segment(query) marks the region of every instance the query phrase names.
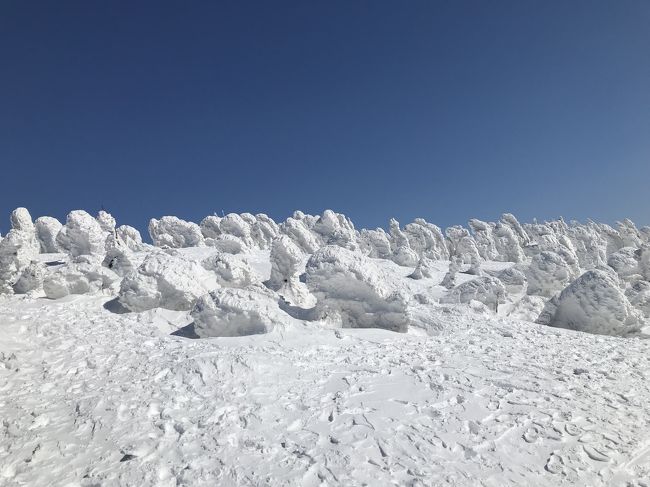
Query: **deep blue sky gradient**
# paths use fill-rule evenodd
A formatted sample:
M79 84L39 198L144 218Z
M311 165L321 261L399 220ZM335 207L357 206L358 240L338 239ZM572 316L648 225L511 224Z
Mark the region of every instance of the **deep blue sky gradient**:
M145 229L149 218L170 214L197 221L214 212L265 212L279 221L298 209L317 214L327 207L348 214L359 227L384 226L392 215L405 223L418 216L443 226L466 222L468 218L496 219L504 211L512 211L523 221L558 217L612 221L628 216L642 224L650 224L650 4L649 0L471 1L357 1L287 2L45 1L5 0L0 7L0 231L7 232L9 211L17 206L28 206L34 217L47 214L63 219L70 209L83 208L95 213L103 204L121 222Z

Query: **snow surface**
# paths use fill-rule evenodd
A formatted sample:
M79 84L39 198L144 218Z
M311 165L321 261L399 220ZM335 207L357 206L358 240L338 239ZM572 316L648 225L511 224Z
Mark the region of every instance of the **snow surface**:
M468 228L457 226L444 230L421 219L403 226L393 219L388 230L357 230L346 216L328 210L318 217L298 212L279 225L263 213L205 217L200 225L168 216L151 222L153 246L143 243L136 229L117 223L109 213L72 212L64 226L44 216L34 222L26 209L17 209L10 218L12 229L0 242L0 418L0 485L164 485L485 485L650 485L650 342L646 339L650 314L650 233L626 219L615 228L605 224L556 221L527 224L506 213L498 222L470 221Z

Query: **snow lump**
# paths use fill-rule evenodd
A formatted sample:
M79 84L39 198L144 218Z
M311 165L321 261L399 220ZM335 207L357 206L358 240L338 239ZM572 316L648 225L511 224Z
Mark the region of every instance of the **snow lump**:
M634 309L623 293L616 281L616 276L611 273L601 270L591 270L582 275L561 292L555 303L556 308L548 324L552 326L565 328L597 334L618 335L624 335L638 330L640 326L640 312Z
M276 325L280 324L289 317L280 310L271 292L262 288L251 287L247 288L222 288L214 290L198 299L191 312L191 316L194 320L194 331L200 337L216 337L221 336L230 337L266 333L272 330Z
M66 223L62 228L57 236L56 240L59 247L63 249L73 257L85 255L99 256L103 258L106 233L102 228L99 222L84 210L74 210L68 214Z
M41 252L46 253L54 253L59 252L59 247L56 241L57 236L62 227L62 225L56 218L45 216L38 218L35 222L35 228L38 241L39 240Z
M503 284L499 279L488 276L483 276L460 284L452 289L444 301L451 304L464 304L469 303L474 300L482 303L494 311L498 310L498 305L505 302L506 290Z
M71 263L61 267L46 275L43 281L43 287L46 297L53 299L57 299L74 294L90 294L109 289L118 282L119 276L107 268L102 266L97 263L83 257Z
M323 317L332 314L339 316L343 328L380 328L402 332L407 331L409 320L406 308L406 299L390 283L390 278L368 258L359 253L335 246L326 246L314 253L306 264L305 280L309 289L317 298L317 307Z
M151 219L148 226L149 232L155 246L160 247L180 248L187 247L198 246L202 244L204 239L201 229L197 224L183 220L173 216L164 216L159 220L155 219Z
M188 260L177 254L159 251L148 255L136 271L129 274L122 281L118 297L120 304L131 311L139 312L158 307L173 310L190 310L199 297L218 286L215 275L202 267L198 262Z

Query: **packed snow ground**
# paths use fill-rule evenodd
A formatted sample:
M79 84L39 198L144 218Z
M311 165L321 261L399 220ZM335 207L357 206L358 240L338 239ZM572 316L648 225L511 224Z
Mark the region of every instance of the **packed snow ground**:
M509 214L496 223L470 221L471 232L458 226L443 231L421 220L402 228L392 220L390 230L357 231L347 218L329 211L317 218L299 213L279 225L263 215L211 216L198 225L171 217L151 221L150 234L156 246L145 245L135 229L117 226L110 215L73 212L64 226L49 217L35 221L21 208L12 214L12 229L0 243L0 390L0 485L489 485L650 485L650 346L646 337L650 289L649 232L625 221L616 229L600 224L554 223L522 225Z

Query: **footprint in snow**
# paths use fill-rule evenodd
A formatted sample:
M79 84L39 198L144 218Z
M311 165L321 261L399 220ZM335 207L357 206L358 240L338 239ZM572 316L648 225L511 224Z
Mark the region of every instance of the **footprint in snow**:
M593 447L588 445L583 445L583 449L589 458L596 461L605 462L609 462L610 458L605 454Z
M528 443L534 443L539 437L539 433L536 427L530 427L524 432L523 436L524 440Z
M564 462L561 456L555 454L551 454L544 468L549 472L553 474L557 474L562 472Z
M567 434L571 436L576 436L580 434L581 430L578 426L572 423L567 423L564 428Z

